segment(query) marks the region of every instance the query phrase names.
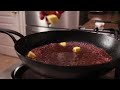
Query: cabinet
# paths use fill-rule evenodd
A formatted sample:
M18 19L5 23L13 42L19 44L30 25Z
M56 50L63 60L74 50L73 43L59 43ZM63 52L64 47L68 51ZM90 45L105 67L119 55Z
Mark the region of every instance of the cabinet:
M11 29L16 31L24 35L25 35L25 12L23 11L0 11L0 27L3 28ZM3 54L7 55L14 56L16 57L17 55L14 48L14 44L10 37L8 35L1 33L0 34L0 53ZM15 38L20 39L18 37Z
M89 19L88 15L88 11L80 11L80 18L79 23L80 25L84 25Z

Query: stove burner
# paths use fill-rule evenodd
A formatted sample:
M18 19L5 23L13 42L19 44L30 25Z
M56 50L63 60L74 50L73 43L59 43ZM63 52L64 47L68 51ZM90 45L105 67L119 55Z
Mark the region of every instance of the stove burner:
M14 71L12 72L11 77L12 77L12 79L54 79L46 76L45 76L36 73L30 69L30 68L24 65L21 65L17 67ZM102 76L100 78L97 78L97 79L116 79L114 78L114 74L115 73L113 69L111 72L107 73L106 75ZM119 76L117 75L117 76ZM95 79L96 79L96 78Z
M41 75L40 75L31 70L30 68L24 65L21 65L19 66L13 71L11 75L12 79L49 79L51 78Z

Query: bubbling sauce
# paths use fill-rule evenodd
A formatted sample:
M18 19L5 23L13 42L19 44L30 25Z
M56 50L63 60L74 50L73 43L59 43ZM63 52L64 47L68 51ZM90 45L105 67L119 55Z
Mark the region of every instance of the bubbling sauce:
M83 66L88 65L101 64L109 62L112 60L112 57L104 50L103 49L96 46L95 45L83 42L66 42L66 46L64 47L62 46L58 43L53 43L46 45L35 48L31 50L36 56L36 60L37 62L41 62L47 64L62 66ZM73 52L73 48L75 47L80 47L80 51L77 53Z

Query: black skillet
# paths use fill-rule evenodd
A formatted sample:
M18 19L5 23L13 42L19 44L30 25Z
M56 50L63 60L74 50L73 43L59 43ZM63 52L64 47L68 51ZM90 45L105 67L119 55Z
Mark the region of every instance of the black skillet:
M119 64L120 66L120 45L119 41L111 37L105 35L93 33L77 30L71 30L57 31L57 28L56 31L52 31L37 33L25 36L24 36L17 32L12 30L6 29L2 29L1 27L0 32L1 32L6 34L10 36L14 42L15 43L14 47L16 51L17 54L23 63L37 73L40 74L55 78L61 79L62 78L66 79L69 78L83 78L81 79L87 78L91 78L98 77L105 74L114 68L116 68ZM58 42L64 42L63 41L68 42L66 41L71 41L86 42L91 43L106 50L107 53L112 56L112 60L111 62L97 65L81 66L62 66L50 65L38 62L35 61L27 58L26 56L29 51L34 48L40 46L51 43ZM14 35L16 35L20 37L19 41L15 39Z

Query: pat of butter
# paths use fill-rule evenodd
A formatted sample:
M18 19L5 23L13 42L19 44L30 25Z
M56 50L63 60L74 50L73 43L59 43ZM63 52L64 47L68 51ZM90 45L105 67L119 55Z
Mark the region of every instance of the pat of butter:
M59 20L57 16L52 14L53 15L48 15L47 17L48 21L50 24L54 24L58 22Z
M32 59L36 59L36 55L31 51L29 51L29 54L28 52L27 57L31 58Z
M60 43L59 44L59 45L64 47L68 45L67 44L66 42L62 42Z
M80 47L74 47L73 50L73 52L77 53L80 52Z

